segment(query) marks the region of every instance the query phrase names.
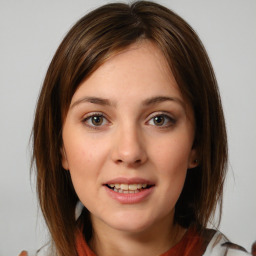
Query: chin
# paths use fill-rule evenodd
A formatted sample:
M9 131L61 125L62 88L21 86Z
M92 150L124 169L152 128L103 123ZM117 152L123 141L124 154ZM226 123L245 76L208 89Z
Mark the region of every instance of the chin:
M112 218L111 218L105 222L108 225L114 229L117 230L125 232L138 233L142 232L146 230L151 226L153 225L154 221L150 215L148 216L144 214L128 213L124 213L122 214L112 215Z
M121 232L134 233L140 233L148 229L150 225L147 223L138 222L130 221L131 220L124 222L117 222L110 226L116 230L123 231Z

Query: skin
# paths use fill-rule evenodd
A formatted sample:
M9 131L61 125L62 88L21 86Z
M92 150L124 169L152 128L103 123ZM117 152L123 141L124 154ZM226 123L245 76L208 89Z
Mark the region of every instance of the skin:
M133 45L112 57L96 70L90 77L83 81L73 96L63 127L62 166L70 172L73 184L77 194L81 201L90 212L94 233L90 246L97 255L158 255L166 251L180 240L186 231L182 228L173 224L175 205L182 190L188 168L195 167L196 151L193 147L195 129L193 112L190 106L182 96L174 78L161 51L152 42L144 41ZM151 181L154 185L151 193L145 200L134 204L123 204L110 197L104 185L108 181L117 177L134 178L142 178ZM92 121L95 116L98 123ZM98 97L92 100L87 97Z

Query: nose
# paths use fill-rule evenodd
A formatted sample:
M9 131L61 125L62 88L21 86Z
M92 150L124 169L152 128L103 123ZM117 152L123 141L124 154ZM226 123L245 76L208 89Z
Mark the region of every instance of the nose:
M117 164L122 164L128 167L137 167L141 165L147 161L146 145L142 135L136 127L132 127L128 128L119 129L116 133L113 141L112 156L112 160Z

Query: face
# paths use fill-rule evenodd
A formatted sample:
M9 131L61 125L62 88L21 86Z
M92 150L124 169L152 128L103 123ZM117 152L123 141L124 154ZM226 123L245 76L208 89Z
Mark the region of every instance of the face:
M63 127L63 157L62 164L65 169L70 171L72 181L77 194L81 201L91 213L92 222L101 224L111 229L133 232L144 231L166 220L173 220L174 208L183 187L187 170L195 166L196 152L193 148L194 132L194 119L192 109L183 98L162 54L158 48L149 42L142 42L132 46L110 58L82 83L73 96Z

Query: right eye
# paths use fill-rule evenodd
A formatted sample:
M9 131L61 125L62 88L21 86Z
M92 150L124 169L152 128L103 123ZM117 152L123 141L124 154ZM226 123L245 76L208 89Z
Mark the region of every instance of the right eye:
M104 116L105 115L99 114L93 114L88 116L87 116L81 121L91 128L97 129L95 128L100 127L105 125L109 122L108 121Z

